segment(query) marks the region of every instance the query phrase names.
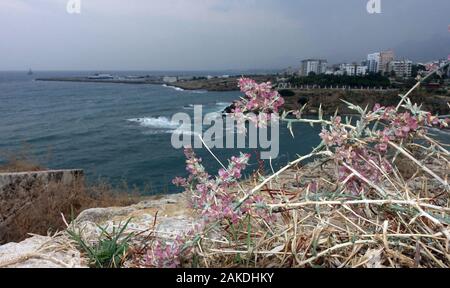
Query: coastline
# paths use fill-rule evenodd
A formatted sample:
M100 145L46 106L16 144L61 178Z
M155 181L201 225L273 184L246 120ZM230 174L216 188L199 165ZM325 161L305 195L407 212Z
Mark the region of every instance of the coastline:
M286 101L284 111L297 110L307 104L307 108L304 112L304 115L317 115L320 106L321 104L324 115L334 115L337 110L339 114L345 115L349 115L353 113L342 100L364 107L366 106L371 107L378 103L384 106L391 106L396 105L399 95L402 91L393 89L387 90L375 90L355 89L351 90L345 89L278 89L280 93ZM91 79L87 77L73 77L39 78L35 81L66 82L95 83L141 85L162 85L179 90L192 91L225 92L240 91L236 83L241 76L232 76L225 78L219 78L188 80L172 82L164 82L161 77L147 77L135 79ZM450 115L450 107L446 104L450 102L450 96L437 95L423 90L419 91L415 91L411 96L412 103L423 103L424 109L438 115ZM263 76L259 75L253 75L252 78L259 82L275 82L276 78L272 75ZM224 109L225 114L231 111L232 105Z
M238 79L242 76L232 76L225 78L202 79L190 80L186 80L171 82L164 81L162 77L154 76L156 77L148 77L129 79L125 78L109 79L92 79L88 77L60 77L40 78L36 78L35 81L52 82L70 82L89 83L124 84L130 84L143 85L147 84L154 85L164 85L190 91L199 90L203 90L211 92L217 92L240 91L237 85ZM251 77L260 82L274 81L276 76L264 76L252 75Z
M50 78L36 78L35 81L50 82L70 82L91 83L95 83L118 84L132 84L139 85L146 84L161 85L166 83L162 81L147 78L139 79L90 79L87 77L54 77Z

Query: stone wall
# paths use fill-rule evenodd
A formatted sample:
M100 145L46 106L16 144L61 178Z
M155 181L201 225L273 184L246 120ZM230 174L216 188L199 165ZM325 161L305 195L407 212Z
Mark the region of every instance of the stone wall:
M27 220L28 215L39 215L39 211L36 210L39 205L34 205L38 201L48 201L42 197L47 197L50 187L61 187L54 189L57 193L65 193L66 189L59 189L63 187L76 187L84 185L84 174L82 170L59 170L55 171L24 172L20 173L0 173L0 243L22 236L16 235L15 231L16 227L14 227L20 218L20 223L31 222ZM34 214L28 212L33 209Z

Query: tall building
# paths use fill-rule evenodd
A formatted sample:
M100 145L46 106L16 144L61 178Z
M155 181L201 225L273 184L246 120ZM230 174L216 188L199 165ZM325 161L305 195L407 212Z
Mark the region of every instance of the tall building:
M380 53L379 72L382 72L380 73L384 74L389 72L389 63L395 60L395 55L393 50L389 50Z
M323 59L307 59L302 61L301 66L300 75L303 76L307 76L312 72L316 74L322 74L326 73L328 64L327 60Z
M367 59L368 71L370 73L378 73L381 53L377 52L379 53L373 53L368 55Z
M407 78L411 77L412 71L412 61L408 60L404 60L400 61L391 61L389 64L389 73L394 72L397 77L402 77Z

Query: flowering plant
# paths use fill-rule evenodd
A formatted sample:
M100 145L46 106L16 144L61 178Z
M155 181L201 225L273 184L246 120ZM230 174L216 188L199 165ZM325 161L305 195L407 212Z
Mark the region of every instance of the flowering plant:
M241 123L248 120L259 127L266 127L268 124L273 114L277 115L284 104L284 100L278 92L272 88L272 84L269 82L258 84L254 80L247 78L240 78L238 86L244 95L240 100L235 101L233 110L232 111L232 116L236 118Z
M450 266L447 254L450 241L448 198L450 187L447 181L450 152L428 136L429 128L448 128L450 121L421 110L420 106L411 103L407 95L421 85L419 81L401 100L397 107L383 107L378 104L371 110L347 103L359 116L357 121L336 115L326 120L320 108L318 119L303 119L303 110L283 112L281 117L292 131L292 124L303 123L323 126L319 136L323 142L309 154L299 157L267 178L257 175L256 186L242 181L243 171L248 166L250 155L244 154L230 159L227 167L223 166L215 176L210 175L192 149L185 149L187 178L175 178L173 183L185 189L192 207L201 215L202 227L183 240L178 240L168 245L157 245L148 260L159 266L180 266L180 256L189 242L209 267L217 263L229 266L243 265L293 267L321 266L332 267L419 267ZM267 125L265 121L249 117L246 113L278 114L284 101L269 83L258 84L252 80L244 78L239 81L239 86L246 97L236 103L233 112L236 118L250 120L259 125ZM407 159L421 178L413 177L409 179L403 177L397 164L399 157ZM320 165L299 166L303 161L314 158ZM209 235L212 226L216 236Z

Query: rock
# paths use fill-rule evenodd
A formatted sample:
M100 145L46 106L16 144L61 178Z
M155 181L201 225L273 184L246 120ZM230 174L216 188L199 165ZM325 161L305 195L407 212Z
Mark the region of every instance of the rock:
M117 227L124 224L126 221L130 220L127 228L124 234L133 233L141 233L146 231L153 230L154 234L163 238L173 238L179 235L182 235L189 231L197 222L193 216L192 210L188 208L184 194L179 194L175 195L170 195L154 197L129 207L119 208L96 208L87 210L81 213L75 221L75 228L83 232L83 236L90 241L95 241L100 236L101 232L100 226L110 233L114 227Z
M225 114L231 114L235 108L235 103L232 103L232 104L225 108L222 113Z
M94 208L83 211L77 218L75 221L80 223L85 222L101 223L113 218L117 217L126 216L137 210L136 208L132 207L126 207L122 208Z
M84 265L79 251L69 244L67 240L63 237L54 237L34 236L19 243L11 243L0 246L0 268L79 268L88 267Z
M172 195L168 195L152 197L137 204L127 207L97 208L89 209L82 212L74 222L80 223L87 222L92 222L100 225L104 222L114 220L116 221L121 220L127 220L127 218L138 218L145 214L155 215L157 212L159 216L163 217L185 215L193 213L189 208L188 210L184 194L176 194Z
M155 236L169 240L179 235L183 235L196 225L197 221L188 205L184 194L153 197L129 207L97 208L87 210L81 213L74 222L71 228L80 231L85 241L95 243L101 234L100 226L108 231L112 231L113 227L117 227L120 223L124 224L129 218L131 220L124 234L135 233L140 236L132 241L139 242L151 233ZM87 261L77 249L76 244L71 240L66 232L62 232L52 237L34 236L19 243L10 243L0 247L0 267L25 268L72 268L87 267Z

